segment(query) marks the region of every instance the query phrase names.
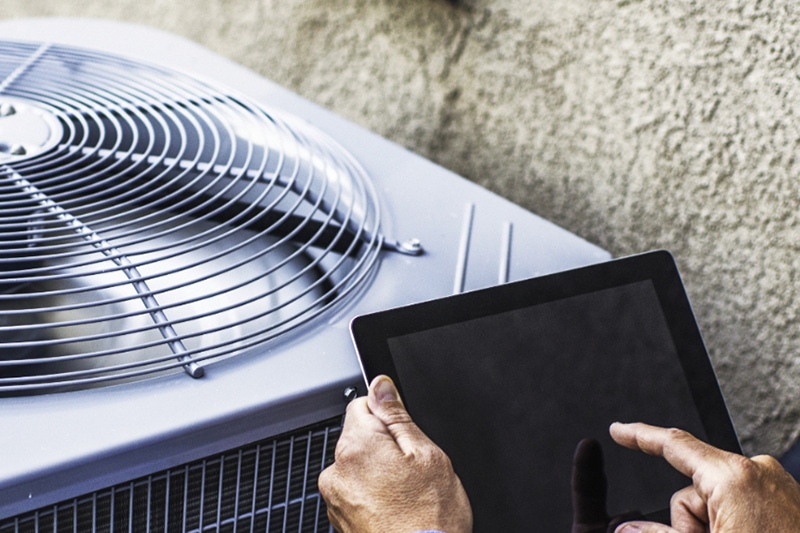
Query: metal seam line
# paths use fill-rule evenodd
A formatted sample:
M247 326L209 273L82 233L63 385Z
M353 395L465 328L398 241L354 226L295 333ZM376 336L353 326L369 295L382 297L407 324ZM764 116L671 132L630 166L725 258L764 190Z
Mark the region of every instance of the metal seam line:
M499 265L498 280L499 284L504 284L509 281L510 271L511 247L513 228L513 224L510 222L505 222L501 239L500 266Z
M458 252L457 261L453 291L454 294L458 294L464 291L470 243L474 214L475 204L470 202L466 207L463 220Z

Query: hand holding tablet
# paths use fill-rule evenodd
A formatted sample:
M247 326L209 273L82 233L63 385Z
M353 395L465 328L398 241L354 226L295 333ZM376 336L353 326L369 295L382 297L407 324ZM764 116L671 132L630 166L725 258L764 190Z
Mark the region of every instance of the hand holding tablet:
M320 474L318 483L320 491L328 503L328 515L333 526L341 533L404 533L434 529L454 533L470 533L472 529L472 514L467 496L446 455L419 430L406 411L390 379L382 376L373 380L367 397L358 398L348 405L344 428L336 449L336 462Z
M379 375L370 385L368 398L359 398L349 406L344 428L336 450L336 462L325 470L319 478L319 488L326 500L331 522L340 533L399 533L437 531L468 533L472 531L470 507L463 489L445 455L418 428L405 410L390 379ZM572 484L575 515L571 533L684 533L709 530L713 533L792 533L800 521L800 486L771 458L762 456L750 459L709 446L685 432L644 425L614 423L609 430L618 444L661 457L692 478L692 484L677 492L671 501L673 529L629 515L610 518L606 510L605 493L606 482L601 451L596 441L583 440L575 453ZM538 524L530 524L531 529L538 531Z

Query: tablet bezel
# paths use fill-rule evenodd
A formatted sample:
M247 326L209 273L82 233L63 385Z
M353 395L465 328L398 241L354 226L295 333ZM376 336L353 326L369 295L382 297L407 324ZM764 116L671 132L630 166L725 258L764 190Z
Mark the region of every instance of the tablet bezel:
M389 375L397 384L400 394L404 397L403 384L396 370L389 344L390 339L431 329L623 286L650 280L655 292L700 422L704 429L707 442L721 449L741 454L741 447L674 259L669 252L659 250L553 274L356 317L351 322L351 332L366 384L379 374ZM670 510L665 508L645 510L647 519L669 524Z
M366 384L379 374L386 374L394 380L403 397L403 384L397 374L388 342L390 338L478 318L642 281L650 280L655 289L695 405L709 443L724 450L741 454L741 447L673 256L668 251L658 250L535 278L515 282L355 317L351 322L350 328Z

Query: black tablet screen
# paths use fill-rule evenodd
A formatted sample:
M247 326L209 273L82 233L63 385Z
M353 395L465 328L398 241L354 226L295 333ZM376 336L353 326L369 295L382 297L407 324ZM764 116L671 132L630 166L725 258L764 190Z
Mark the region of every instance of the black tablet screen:
M519 531L568 532L571 524L570 472L574 448L583 437L595 437L603 447L609 484L609 510L612 515L629 509L647 512L668 506L670 495L688 482L661 460L620 448L607 435L612 421L642 421L658 425L683 427L701 438L706 437L652 281L645 280L388 338L387 342L407 406L415 421L451 458L472 502L476 532Z

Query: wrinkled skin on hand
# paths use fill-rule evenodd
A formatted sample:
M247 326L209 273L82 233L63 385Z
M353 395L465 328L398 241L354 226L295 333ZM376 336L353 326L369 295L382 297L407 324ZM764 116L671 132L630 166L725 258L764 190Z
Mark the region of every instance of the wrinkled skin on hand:
M470 533L472 529L472 514L468 498L447 456L414 424L400 400L394 385L388 377L379 376L371 383L368 398L358 398L349 404L342 432L335 451L335 462L320 474L319 489L328 506L328 516L333 526L341 533L406 533L429 529L445 531L449 533Z
M643 424L612 424L611 434L615 441L629 448L662 457L680 472L692 479L692 485L675 493L670 504L672 527L646 522L630 522L617 528L617 533L753 533L757 532L790 533L800 532L800 487L774 458L766 456L749 458L717 449L697 439L685 431L660 428Z

